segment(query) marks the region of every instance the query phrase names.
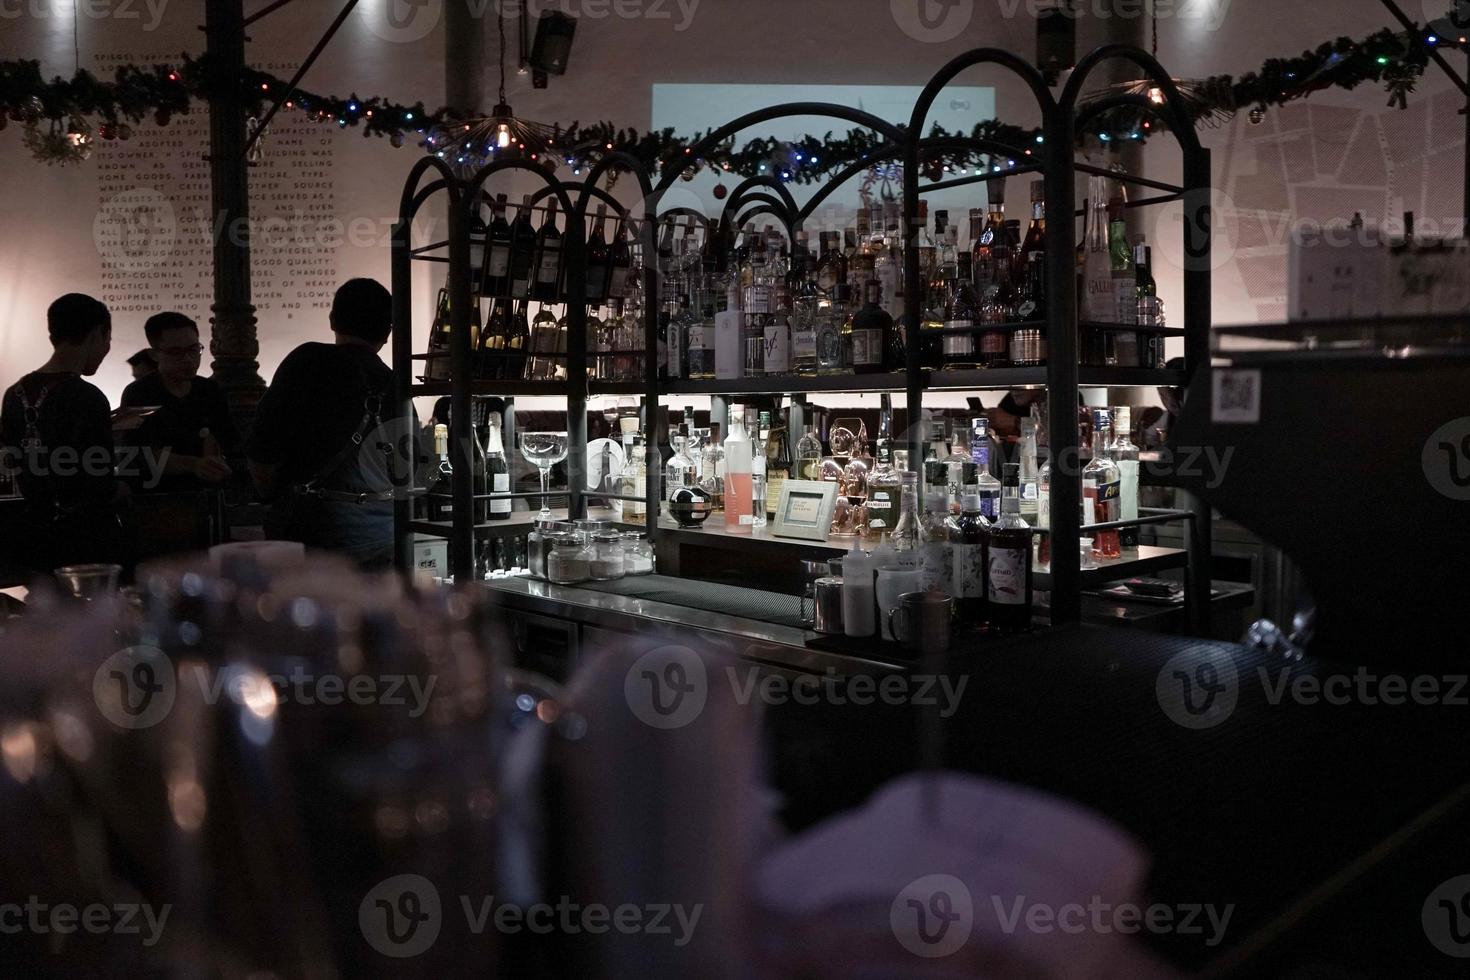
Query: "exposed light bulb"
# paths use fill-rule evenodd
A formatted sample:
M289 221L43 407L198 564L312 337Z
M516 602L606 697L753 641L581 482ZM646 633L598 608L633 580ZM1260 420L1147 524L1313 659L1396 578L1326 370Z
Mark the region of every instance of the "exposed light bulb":
M506 148L512 143L512 135L509 126L505 123L500 123L497 129L496 141L499 148Z

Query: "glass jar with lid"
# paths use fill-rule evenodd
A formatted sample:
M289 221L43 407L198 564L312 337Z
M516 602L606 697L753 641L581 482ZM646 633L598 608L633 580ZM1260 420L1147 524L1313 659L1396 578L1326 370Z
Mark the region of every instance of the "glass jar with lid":
M572 531L553 531L546 535L547 556L546 561L547 579L553 583L563 585L575 584L589 580L594 553L592 545L583 542L580 532Z
M625 561L623 545L623 534L617 530L606 529L596 533L590 546L591 552L589 578L595 581L610 581L622 578L625 573Z
M527 538L527 567L531 578L543 580L547 578L546 560L549 550L549 535L556 530L570 530L570 525L548 520L537 520Z
M655 554L652 542L637 532L624 532L623 537L623 546L625 575L632 576L653 574L655 570Z
M590 544L597 533L604 530L609 526L607 521L599 519L580 519L574 522L575 529L582 537L584 543Z

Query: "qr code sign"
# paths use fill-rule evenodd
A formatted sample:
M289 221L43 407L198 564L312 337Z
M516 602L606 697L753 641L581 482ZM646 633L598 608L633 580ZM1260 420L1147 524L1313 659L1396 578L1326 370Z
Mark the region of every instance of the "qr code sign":
M1216 370L1213 375L1213 385L1211 419L1213 423L1236 424L1255 424L1260 422L1261 376L1260 370Z

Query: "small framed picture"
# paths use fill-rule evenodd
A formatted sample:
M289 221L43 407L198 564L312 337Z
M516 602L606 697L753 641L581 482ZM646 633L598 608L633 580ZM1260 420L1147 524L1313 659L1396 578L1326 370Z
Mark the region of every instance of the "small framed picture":
M839 487L836 482L787 480L783 486L777 509L772 533L776 536L821 541L827 540Z

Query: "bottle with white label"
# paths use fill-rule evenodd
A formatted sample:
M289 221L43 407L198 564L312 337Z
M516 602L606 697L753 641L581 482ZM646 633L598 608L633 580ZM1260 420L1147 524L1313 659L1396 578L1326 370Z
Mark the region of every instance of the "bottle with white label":
M757 417L757 409L747 407L745 411L745 420L746 430L751 441L752 491L752 527L762 527L766 525L766 442L769 436L770 416L769 412L760 412Z
M953 586L957 617L965 625L980 626L985 620L984 554L983 547L989 524L981 512L981 500L978 494L968 493L963 497L962 512L951 535L951 542L954 558Z
M1027 418L1020 421L1021 445L1019 468L1020 494L1020 514L1029 526L1035 527L1038 521L1039 507L1039 483L1037 435L1038 424L1034 418Z
M943 487L929 491L926 496L925 510L920 525L924 590L953 595L954 560L951 539L953 524L950 518L950 506L948 492Z
M1114 407L1114 437L1109 451L1120 472L1120 520L1136 520L1139 515L1139 449L1131 440L1131 408L1127 406ZM1126 555L1136 554L1139 546L1139 529L1137 524L1119 529L1120 550Z
M1020 516L1019 464L1005 464L1003 468L1003 492L1000 518L990 529L984 540L985 595L987 623L991 629L1003 632L1021 632L1031 629L1031 589L1032 535L1030 527Z
M752 442L745 429L741 413L731 411L728 435L723 444L724 462L723 497L726 533L750 534L754 526Z
M488 416L487 437L485 447L486 467L489 477L489 492L497 494L511 492L510 471L504 450L501 428L501 417L492 411ZM512 501L509 497L490 500L486 518L490 521L501 521L511 519Z

